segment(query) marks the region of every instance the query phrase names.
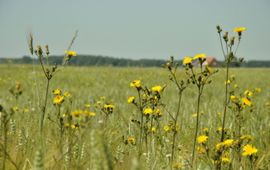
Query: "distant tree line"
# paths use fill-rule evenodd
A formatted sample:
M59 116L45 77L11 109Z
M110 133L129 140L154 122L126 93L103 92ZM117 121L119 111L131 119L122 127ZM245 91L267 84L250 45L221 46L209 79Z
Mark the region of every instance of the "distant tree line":
M78 55L70 60L69 65L78 66L106 66L127 67L159 67L163 65L166 61L165 60L149 59L141 59L137 60L121 58L117 58L104 56L88 55ZM38 62L37 58L32 58L28 56L24 56L21 58L0 58L0 64L5 64L9 63L18 64L38 64ZM270 60L268 61L262 61L250 60L252 61L247 61L243 63L232 63L233 68L234 67L270 67ZM48 59L48 64L55 64L60 65L62 64L63 56L50 56ZM222 61L218 61L218 66L222 66L223 62ZM47 61L46 57L45 59L45 63Z

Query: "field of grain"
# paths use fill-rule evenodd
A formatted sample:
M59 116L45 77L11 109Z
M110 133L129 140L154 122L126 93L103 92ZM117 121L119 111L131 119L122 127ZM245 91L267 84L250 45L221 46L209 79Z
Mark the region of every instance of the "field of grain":
M176 124L174 126L172 117L176 114L178 107L178 93L177 86L169 78L170 72L164 68L126 68L104 67L59 67L50 82L47 99L43 130L41 134L39 127L40 115L44 106L46 87L46 80L43 74L41 67L29 65L11 65L0 65L0 99L1 111L0 166L5 161L6 169L124 169L187 169L191 168L194 135L197 115L197 87L190 82L182 93L181 106ZM199 113L200 119L193 166L197 169L214 169L217 160L222 161L222 169L234 169L239 166L245 169L269 169L270 159L270 83L270 69L249 69L239 68L230 70L230 76L236 77L231 83L230 87L234 93L229 96L238 94L243 97L244 93L248 90L253 94L248 96L252 103L242 107L240 119L236 117L233 100L229 103L227 114L225 139L233 140L229 147L224 146L224 151L219 155L217 146L220 142L220 127L222 127L222 115L224 107L225 69L217 68L218 72L210 77L211 83L206 85L201 96ZM151 106L152 112L146 113L146 108L140 111L138 89L130 86L134 80L141 80L141 86L153 91L152 87L161 86L162 90L158 91L159 95L158 104ZM248 144L256 148L256 152L244 156L243 148ZM184 68L178 68L176 78L180 80L187 77ZM239 119L241 124L241 136L237 136L237 129ZM140 130L141 116L145 116L143 131ZM56 95L62 95L64 99L60 102L55 102ZM159 108L158 116L152 113ZM204 140L200 141L200 137L207 136ZM243 143L238 142L243 136ZM134 96L134 100L130 100L130 96ZM172 141L175 135L175 142ZM174 149L172 154L172 144Z

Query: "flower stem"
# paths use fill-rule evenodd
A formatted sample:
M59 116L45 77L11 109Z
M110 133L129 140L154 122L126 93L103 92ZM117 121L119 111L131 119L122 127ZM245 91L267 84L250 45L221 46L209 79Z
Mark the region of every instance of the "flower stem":
M41 115L40 116L40 127L39 125L40 131L40 135L42 136L43 133L44 119L46 111L47 104L48 94L50 82L50 79L47 79L46 89L45 94L44 106L43 106Z
M140 127L139 143L139 157L141 156L142 150L142 142L143 138L142 140L143 136L143 111L141 99L141 95L138 89L139 104L139 109L141 114Z
M194 137L193 144L192 159L191 164L192 162L192 167L194 167L195 155L196 139L197 139L199 126L200 120L200 102L202 93L202 89L201 86L198 86L198 93L199 91L197 101L196 115L197 113L196 122L195 134Z
M174 157L174 153L176 142L176 138L177 130L176 128L179 115L181 106L182 92L182 90L178 89L180 90L178 94L178 103L177 112L174 120L174 124L173 139L172 150L171 154L172 152L171 157L171 166L173 163Z

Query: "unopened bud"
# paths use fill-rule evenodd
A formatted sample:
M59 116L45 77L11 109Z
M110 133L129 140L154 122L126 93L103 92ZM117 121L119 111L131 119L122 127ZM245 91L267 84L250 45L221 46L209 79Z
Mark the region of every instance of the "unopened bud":
M222 31L221 27L218 25L216 26L218 33L221 33Z
M41 56L43 55L43 51L41 46L39 45L38 45L35 50L36 55Z
M48 45L45 45L45 52L47 56L50 54Z
M33 54L33 50L34 52L33 47L33 37L32 33L30 33L28 43L29 49L32 56Z
M234 44L235 39L234 35L232 38L231 36L230 43L232 47Z
M225 32L223 36L224 41L227 42L228 42L228 32Z

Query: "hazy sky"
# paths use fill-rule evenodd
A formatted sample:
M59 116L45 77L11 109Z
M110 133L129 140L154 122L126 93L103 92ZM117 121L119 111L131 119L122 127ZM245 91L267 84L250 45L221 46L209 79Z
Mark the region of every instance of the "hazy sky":
M141 58L147 58L166 59L172 55L179 59L187 55L194 55L197 53L202 53L222 59L218 36L216 32L216 25L219 24L227 31L231 31L235 26L243 26L247 27L247 31L243 34L243 40L240 46L238 55L248 60L255 59L261 60L270 59L270 0L149 0L46 0L0 0L0 57L19 57L29 54L27 44L27 34L32 31L34 35L34 43L44 45L48 43L52 54L62 54L67 47L75 31L79 30L78 36L72 49L76 51L80 54L98 54L110 56L136 59Z

